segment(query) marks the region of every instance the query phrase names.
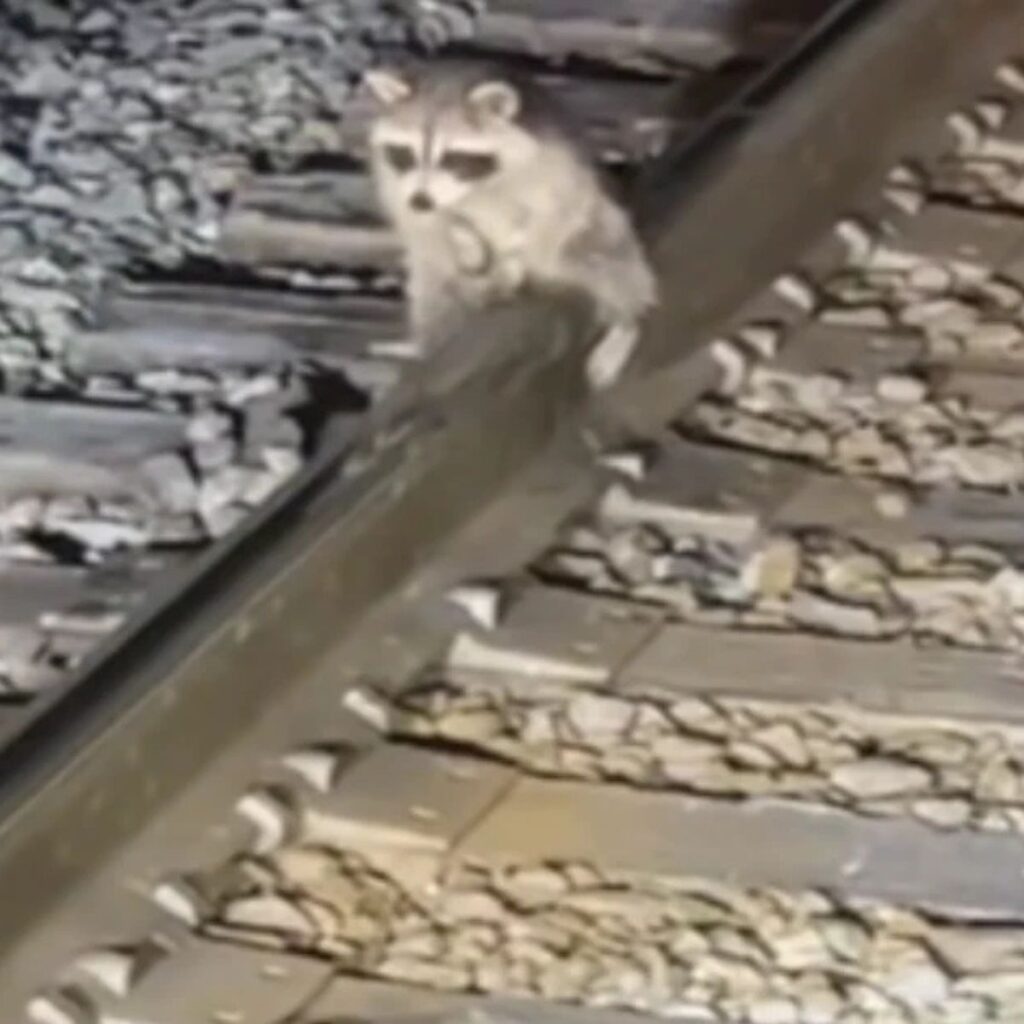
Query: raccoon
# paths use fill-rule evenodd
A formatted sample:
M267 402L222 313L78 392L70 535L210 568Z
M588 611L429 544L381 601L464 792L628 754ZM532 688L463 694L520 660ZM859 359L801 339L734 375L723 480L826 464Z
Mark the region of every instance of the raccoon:
M641 318L656 302L655 280L626 212L611 197L579 133L551 96L534 82L491 65L438 60L414 70L380 69L367 73L367 84L381 107L370 131L371 166L380 201L403 245L409 272L410 327L414 337L427 347L441 339L468 309L511 296L528 286L582 291L592 299L598 319L609 328L634 335Z

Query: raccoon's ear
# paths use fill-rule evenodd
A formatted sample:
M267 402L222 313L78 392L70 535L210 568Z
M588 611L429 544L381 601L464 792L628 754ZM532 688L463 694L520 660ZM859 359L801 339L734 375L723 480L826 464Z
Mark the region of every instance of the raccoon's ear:
M472 106L487 117L509 121L517 116L521 108L521 97L517 89L510 83L500 80L491 80L477 85L470 90L467 99Z
M391 106L409 98L413 92L413 86L403 73L393 68L379 68L368 70L364 76L364 82L366 86L377 100L386 106Z

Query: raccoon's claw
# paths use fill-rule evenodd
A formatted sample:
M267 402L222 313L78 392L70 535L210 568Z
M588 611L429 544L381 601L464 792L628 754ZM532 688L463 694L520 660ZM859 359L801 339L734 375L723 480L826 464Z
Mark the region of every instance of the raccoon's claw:
M591 351L587 359L585 370L590 388L595 391L605 390L617 381L631 358L639 339L639 328L635 325L620 323L612 326L597 343Z

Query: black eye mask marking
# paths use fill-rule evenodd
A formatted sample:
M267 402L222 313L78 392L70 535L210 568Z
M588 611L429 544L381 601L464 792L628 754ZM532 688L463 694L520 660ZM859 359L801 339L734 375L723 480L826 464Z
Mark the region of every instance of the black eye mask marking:
M496 157L490 154L468 151L450 150L443 153L439 161L440 167L462 181L479 181L492 175L498 170L498 162Z
M383 148L384 159L393 170L400 174L406 173L415 168L417 162L414 150L409 146L397 144L386 144Z

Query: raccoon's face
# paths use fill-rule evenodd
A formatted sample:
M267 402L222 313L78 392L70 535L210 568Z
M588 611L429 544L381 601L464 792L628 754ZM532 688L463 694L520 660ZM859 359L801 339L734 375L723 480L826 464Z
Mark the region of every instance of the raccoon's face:
M521 98L514 85L499 79L471 80L436 73L415 82L393 71L375 71L367 75L367 83L384 107L372 128L370 141L375 174L389 204L401 217L428 218L456 209L471 193L494 184L512 169L527 165L535 154L535 142L517 122Z

